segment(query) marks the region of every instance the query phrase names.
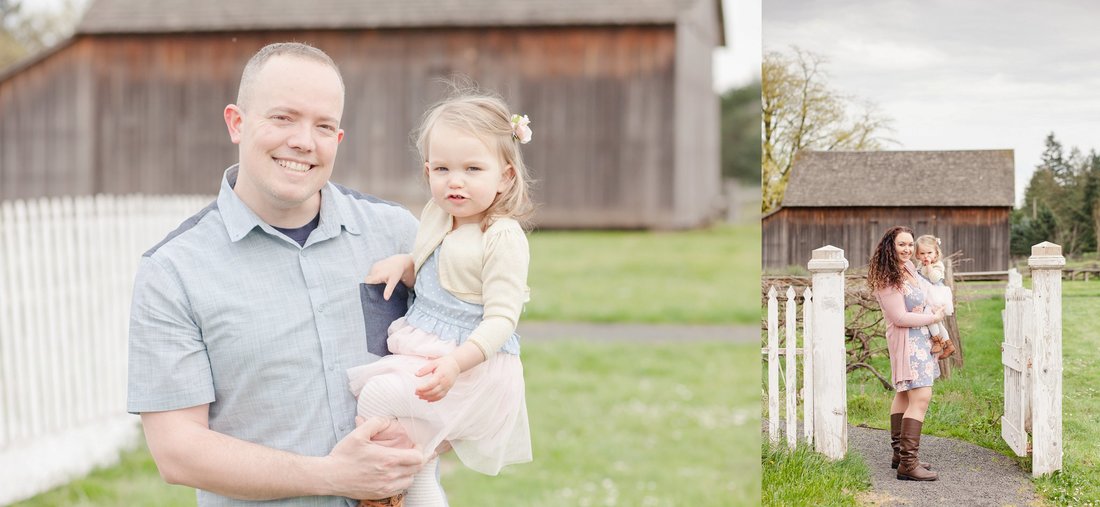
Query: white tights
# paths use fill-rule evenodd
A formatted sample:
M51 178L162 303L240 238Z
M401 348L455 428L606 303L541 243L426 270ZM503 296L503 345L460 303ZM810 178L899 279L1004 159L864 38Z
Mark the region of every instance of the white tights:
M399 393L403 384L395 374L384 374L369 379L359 394L357 409L358 415L365 417L402 417L407 422L412 415L410 393ZM414 476L414 480L405 497L405 507L445 507L447 504L443 490L438 479L438 458L433 458L424 465L421 470ZM405 429L411 435L417 432L425 432L429 430L414 423L405 422Z

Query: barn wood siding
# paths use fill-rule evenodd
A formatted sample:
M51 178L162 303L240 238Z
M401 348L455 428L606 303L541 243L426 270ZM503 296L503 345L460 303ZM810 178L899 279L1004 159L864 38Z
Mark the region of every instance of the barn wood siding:
M721 36L715 2L696 2L692 7L681 12L676 31L675 120L667 126L676 126L667 135L675 137L675 148L674 171L665 171L661 174L671 180L668 184L670 191L662 192L674 201L661 206L671 205L675 212L668 216L665 226L684 227L698 226L701 220L712 218L719 207L721 185L720 170L720 99L713 91L711 49L718 45Z
M23 70L17 78L0 83L0 199L36 196L52 196L90 193L94 188L92 139L81 125L88 122L92 113L88 78L89 66L87 60L89 45L73 44L51 58Z
M865 267L872 250L887 228L896 225L904 225L912 228L917 235L932 234L941 238L945 256L961 249L964 259L973 259L960 265L959 271L986 271L1007 269L1009 261L1009 222L1010 208L976 207L959 207L955 208L784 208L763 219L762 231L764 269L775 270L792 265L805 266L813 250L827 244L843 249L852 269Z
M425 109L448 91L437 79L457 73L467 74L485 88L499 91L513 107L531 116L535 137L523 152L536 180L537 222L544 227L651 227L676 211L671 186L682 181L673 171L706 172L691 163L673 170L676 33L671 26L385 30L81 36L73 45L0 83L0 183L0 199L23 198L50 195L103 193L215 193L222 170L237 160L236 146L230 144L222 116L223 107L235 99L240 72L247 59L266 43L285 40L305 41L327 51L341 67L347 90L343 127L347 133L339 151L333 180L419 210L428 195L408 136ZM700 222L699 208L688 206L674 220L682 224ZM709 82L709 66L699 72L693 79ZM710 177L709 173L686 177L693 183Z

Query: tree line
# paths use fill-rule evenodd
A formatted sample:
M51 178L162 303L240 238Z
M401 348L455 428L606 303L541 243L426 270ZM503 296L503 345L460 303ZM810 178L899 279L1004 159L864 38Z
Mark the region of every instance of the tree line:
M79 16L79 9L73 0L62 0L57 8L47 11L27 9L29 2L22 0L0 0L0 72L12 64L37 53L55 44L71 34Z
M1061 245L1066 256L1097 251L1097 241L1100 236L1100 155L1094 149L1085 154L1075 146L1067 151L1052 132L1045 138L1045 147L1040 161L1026 188L1022 205L1012 213L1010 251L1014 255L1029 255L1031 246L1043 241L1051 241Z

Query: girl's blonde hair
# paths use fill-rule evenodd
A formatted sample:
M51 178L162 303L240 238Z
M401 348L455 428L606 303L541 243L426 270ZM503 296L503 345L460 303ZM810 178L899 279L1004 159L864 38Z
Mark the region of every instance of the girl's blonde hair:
M940 239L932 235L922 235L915 240L918 251L922 247L928 248L932 250L936 253L936 261L942 261L943 259L942 252L940 248Z
M515 219L526 229L534 207L528 191L532 183L522 157L518 140L513 138L512 115L506 103L499 97L474 90L457 90L454 95L434 105L424 114L420 127L413 133L421 161L428 161L430 133L435 126L441 123L468 133L482 140L489 148L497 153L505 166L511 166L514 171L511 185L503 192L497 195L488 209L481 223L482 230L487 229L496 218L507 217Z

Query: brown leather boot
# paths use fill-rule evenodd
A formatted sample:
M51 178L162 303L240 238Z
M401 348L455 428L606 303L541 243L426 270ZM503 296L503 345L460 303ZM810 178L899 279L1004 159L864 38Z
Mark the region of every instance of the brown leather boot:
M952 340L948 339L943 341L943 351L936 357L941 360L945 359L951 356L956 350Z
M400 493L389 498L374 500L360 500L358 507L403 507L405 494L404 493Z
M936 335L930 337L931 346L930 350L930 354L935 357L939 357L939 355L943 352L944 348L943 340L940 336Z
M893 450L893 455L891 465L891 469L897 469L900 461L900 451L899 446L902 418L903 420L903 413L890 414L891 438L891 443ZM924 469L932 470L932 464L923 461L919 463Z
M900 461L896 476L898 480L933 481L938 480L938 474L921 467L918 459L922 421L910 418L902 418L899 444L900 456Z

